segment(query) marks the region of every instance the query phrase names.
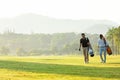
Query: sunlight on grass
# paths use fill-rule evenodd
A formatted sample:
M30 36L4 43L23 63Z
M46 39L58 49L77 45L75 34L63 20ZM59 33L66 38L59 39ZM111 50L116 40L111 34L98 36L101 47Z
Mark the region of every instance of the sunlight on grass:
M39 73L24 72L22 71L23 72L19 71L13 71L5 69L0 69L0 80L83 80L81 79L86 80L118 80L116 79L112 79L102 78L96 77L98 78L94 77L86 77L78 76L64 75L53 74Z
M119 75L120 75L119 69L120 71L120 56L107 56L107 63L105 64L101 64L99 60L100 60L99 57L100 56L90 57L90 63L88 64L84 64L83 59L83 55L82 57L80 56L41 56L19 57L5 56L1 56L0 59L0 80L83 80L81 79L86 80L118 80L120 79Z
M101 65L99 56L91 57L90 58L90 63L88 64L84 64L83 57L84 56L37 56L23 57L13 57L10 56L6 57L0 57L0 60L7 60L16 61L25 62L29 62L44 63L58 64L73 65L82 65L89 66L104 67L120 67L120 56L107 56L107 63L106 64L102 64Z

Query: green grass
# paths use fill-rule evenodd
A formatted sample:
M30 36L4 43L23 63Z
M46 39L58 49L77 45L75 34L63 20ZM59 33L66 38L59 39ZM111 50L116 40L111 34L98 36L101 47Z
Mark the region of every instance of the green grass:
M90 56L90 63L88 64L84 64L83 59L83 57L77 56L46 56L28 57L11 57L1 56L0 59L0 80L120 80L120 56L107 56L107 63L105 64L100 63L99 58L99 56L92 57L92 59Z

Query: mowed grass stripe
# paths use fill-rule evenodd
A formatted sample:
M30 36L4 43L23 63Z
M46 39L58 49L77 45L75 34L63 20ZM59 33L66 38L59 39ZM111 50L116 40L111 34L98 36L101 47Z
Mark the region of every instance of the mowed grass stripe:
M81 65L82 61L80 57L80 62L78 62L79 58L77 57L62 57L64 58L55 56L53 57L43 57L37 58L31 57L33 58L27 57L22 58L12 57L8 58L4 57L4 58L2 57L0 61L0 69L5 69L10 70L14 72L16 71L17 72L22 72L38 74L52 74L59 75L70 76L74 76L78 77L80 76L85 78L86 76L88 79L89 80L94 77L94 78L98 79L96 78L102 79L100 78L107 79L112 79L110 80L114 79L119 80L120 78L120 69L119 64L120 66L118 56L117 57L113 56L114 57L108 57L114 59L110 64L110 62L105 64L96 63L97 60L98 62L98 58L96 57L91 59L92 63L88 64L82 64ZM74 65L76 64L78 63L80 65ZM112 65L110 68L109 65ZM118 65L117 66L117 67L114 66ZM106 67L103 67L104 65ZM51 76L50 76L48 77L53 77ZM93 60L95 59L96 61ZM74 64L73 66L72 63ZM98 64L98 68L97 66ZM102 67L100 67L101 65ZM118 60L115 60L116 59ZM35 62L32 62L33 61Z

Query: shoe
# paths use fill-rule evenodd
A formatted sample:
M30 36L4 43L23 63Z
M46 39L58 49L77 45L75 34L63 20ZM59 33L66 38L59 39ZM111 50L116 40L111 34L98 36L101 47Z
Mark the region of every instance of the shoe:
M104 63L106 63L105 59L103 62Z
M102 63L104 63L104 61L99 62Z
M88 64L90 62L85 62L83 63Z

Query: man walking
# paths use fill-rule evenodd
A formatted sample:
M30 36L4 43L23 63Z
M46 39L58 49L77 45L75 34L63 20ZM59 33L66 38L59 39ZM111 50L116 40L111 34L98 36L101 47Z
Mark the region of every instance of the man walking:
M85 37L85 34L83 33L81 34L82 38L80 39L80 43L79 52L81 50L81 46L82 46L84 58L84 62L87 63L89 63L89 59L88 50L90 43L89 44L89 39Z

